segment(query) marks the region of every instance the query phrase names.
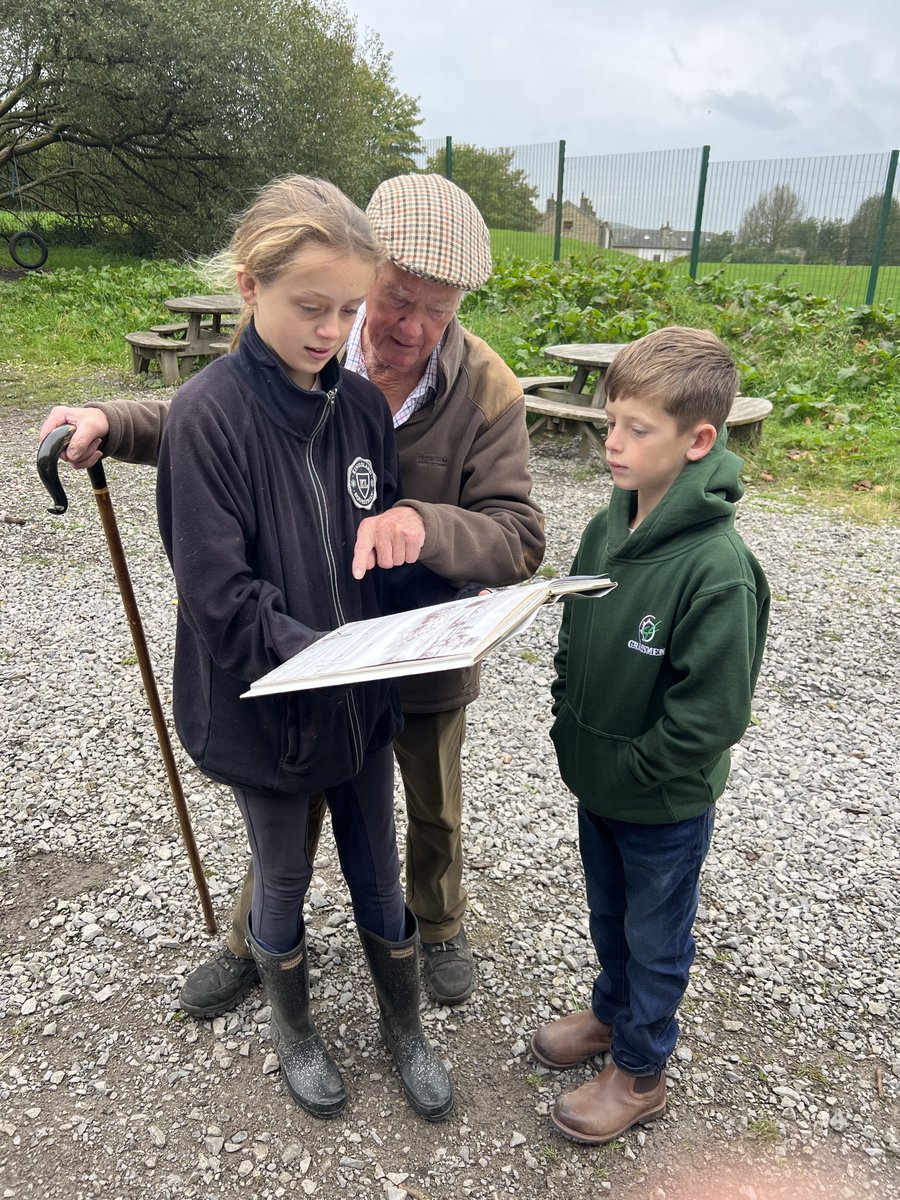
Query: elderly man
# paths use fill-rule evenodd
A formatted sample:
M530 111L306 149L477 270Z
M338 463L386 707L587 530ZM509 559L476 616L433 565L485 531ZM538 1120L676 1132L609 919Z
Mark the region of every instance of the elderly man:
M387 180L376 189L366 212L388 251L389 261L371 288L347 341L345 366L369 378L384 392L395 423L404 499L387 512L362 522L354 552L353 573L360 579L368 569L418 560L449 580L499 586L530 577L541 562L544 546L542 514L532 499L524 400L515 375L483 341L463 330L455 314L463 295L485 283L491 271L489 232L467 193L439 175L406 175ZM406 850L407 903L418 918L426 984L438 1003L452 1005L467 999L473 991L473 962L462 922L468 897L463 883L461 752L465 734L466 706L478 695L478 670L445 671L400 681L405 727L393 745L404 785L408 818ZM168 401L120 401L82 409L53 408L40 433L66 422L77 426L66 455L75 466L90 467L102 453L137 462L155 462ZM229 1010L259 978L245 941L251 889L246 881L226 947L187 977L179 998L183 1010L207 1018Z

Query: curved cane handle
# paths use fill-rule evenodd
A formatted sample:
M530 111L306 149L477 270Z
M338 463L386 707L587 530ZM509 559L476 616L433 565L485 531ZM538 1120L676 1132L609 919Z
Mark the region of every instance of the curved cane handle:
M40 444L37 454L37 470L40 478L55 504L47 510L53 515L63 515L68 509L68 498L59 476L58 461L61 453L69 443L75 432L75 427L71 425L62 425L51 431ZM107 488L105 474L101 460L87 470L94 492Z
M55 504L48 510L51 514L60 515L66 512L68 507L68 499L59 477L58 462L59 456L68 444L75 431L75 427L71 425L62 425L51 431L40 444L37 455L37 470L40 478Z

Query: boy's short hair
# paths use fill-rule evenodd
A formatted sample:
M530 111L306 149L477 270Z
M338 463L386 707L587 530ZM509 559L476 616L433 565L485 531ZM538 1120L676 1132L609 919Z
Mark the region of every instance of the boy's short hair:
M604 387L607 401L623 397L657 402L674 418L681 431L698 422L709 422L719 431L726 421L738 390L739 378L731 353L722 341L709 330L672 326L657 330L630 344L617 354L605 376Z

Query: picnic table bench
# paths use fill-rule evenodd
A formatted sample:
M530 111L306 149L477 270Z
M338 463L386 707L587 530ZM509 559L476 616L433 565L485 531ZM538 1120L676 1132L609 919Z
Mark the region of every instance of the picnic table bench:
M536 415L538 419L530 424L528 430L529 438L545 429L549 431L554 424L559 428L562 421L572 421L580 424L580 430L589 445L596 449L605 461L605 451L602 438L598 432L606 423L606 413L604 409L546 396L539 390L525 393L526 412Z
M150 331L135 331L124 336L131 349L133 370L135 374L148 371L150 362L155 359L158 363L164 382L170 386L174 386L189 375L197 354L188 343Z
M526 412L538 418L529 427L529 437L549 427L564 428L564 422L575 422L582 435L581 453L584 457L593 446L605 461L604 443L599 431L606 423L604 378L607 370L625 344L613 343L573 344L550 345L543 352L549 357L573 364L576 368L573 376L528 376L519 378L525 397ZM753 441L760 436L763 422L772 410L772 403L764 398L738 396L725 423L733 440ZM596 378L590 388L588 380L593 373Z
M605 408L559 399L559 389L552 384L545 388L539 385L536 389L525 393L526 412L534 414L539 418L529 426L529 438L556 422L571 421L580 424L580 431L591 445L605 458L604 444L598 430L605 426L607 417ZM763 422L772 411L772 402L764 398L737 396L726 421L730 440L751 442L760 436Z

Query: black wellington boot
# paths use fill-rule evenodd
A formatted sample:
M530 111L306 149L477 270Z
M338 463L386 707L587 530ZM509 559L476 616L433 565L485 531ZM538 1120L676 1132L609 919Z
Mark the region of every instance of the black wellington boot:
M248 939L271 1009L271 1037L287 1087L295 1101L314 1117L323 1118L335 1116L345 1108L346 1094L340 1072L329 1054L310 1017L309 973L305 935L293 951L282 954L272 954L262 949L251 934Z
M359 934L375 986L380 1010L379 1028L384 1042L393 1059L409 1102L418 1114L431 1121L441 1120L451 1113L454 1101L451 1082L443 1063L426 1038L421 1026L419 1011L419 980L416 918L407 908L407 938L400 942L389 942L360 927Z

